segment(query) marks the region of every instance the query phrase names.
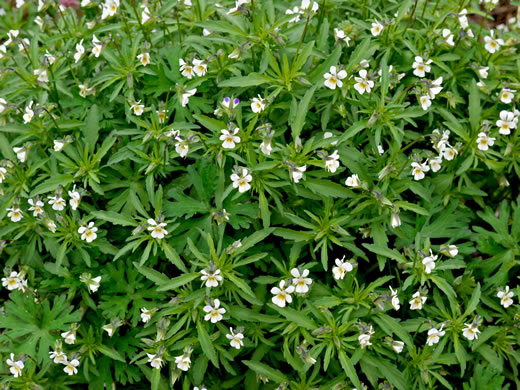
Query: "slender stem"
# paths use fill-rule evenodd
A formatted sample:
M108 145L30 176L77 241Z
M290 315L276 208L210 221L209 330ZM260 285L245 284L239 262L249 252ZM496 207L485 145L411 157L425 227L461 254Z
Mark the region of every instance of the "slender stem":
M182 34L181 30L179 16L179 12L177 8L175 12L177 22L177 26L179 37L179 43L182 50Z
M429 2L429 0L425 0L425 2L421 15L421 19L423 19L425 12L426 9Z
M404 35L406 32L412 21L412 19L415 23L415 14L418 2L418 0L415 0L414 7L411 14L407 24L402 34Z
M435 5L434 10L432 15L434 15L436 13L440 0L437 0Z
M55 78L54 73L52 69L52 65L50 65L49 68L51 74L54 92L55 98L56 103L61 114L62 116L63 114L63 110L61 106L57 90Z
M302 35L298 44L298 45L295 57L294 57L295 59L298 58L299 52L304 39L309 25L311 15L311 11L309 8L307 11L308 13L306 22Z
M152 44L151 39L149 35L145 30L140 17L136 8L135 2L134 1L130 1L130 4L133 10L140 27L140 28L147 40L150 44L150 49L152 46Z

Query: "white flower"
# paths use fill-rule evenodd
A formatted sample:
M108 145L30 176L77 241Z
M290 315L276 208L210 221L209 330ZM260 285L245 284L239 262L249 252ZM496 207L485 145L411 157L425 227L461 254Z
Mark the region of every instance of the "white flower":
M345 182L345 186L346 184L349 188L350 187L356 188L361 186L361 182L357 174L353 174L353 175L348 177Z
M99 57L101 54L103 47L103 43L94 35L93 34L92 43L93 45L92 52L96 58L100 58Z
M445 28L445 29L442 30L442 37L446 39L446 43L451 46L454 46L454 40L453 42L454 36L450 30Z
M7 105L7 101L5 99L1 98L0 99L0 113L2 113L5 109Z
M141 54L137 55L137 59L140 61L143 66L147 66L151 61L150 56L148 52L142 52Z
M197 76L201 77L205 75L207 71L207 67L208 67L207 61L198 59L194 59L193 62L193 70L197 75Z
M422 309L425 302L426 302L427 298L426 296L422 296L420 291L418 291L412 295L413 299L409 301L410 306L410 310L420 310Z
M260 149L262 152L264 154L269 156L271 153L273 149L271 144L271 140L269 139L268 138L266 142L265 138L262 143L260 145ZM1 184L1 180L0 182Z
M66 344L74 344L76 340L76 336L74 332L72 330L65 332L61 333L61 337L63 337L65 341Z
M254 113L258 113L262 112L265 108L265 106L264 99L259 94L257 99L256 97L252 99L251 108Z
M161 368L163 363L162 359L163 358L159 356L154 354L147 353L148 361L154 369L159 369Z
M159 239L159 240L164 238L168 233L164 228L167 224L163 222L158 222L153 219L152 220L151 218L147 220L148 225L149 223L148 230L152 232L151 235L154 238Z
M273 287L271 290L271 294L273 294L272 301L274 304L280 307L285 307L287 302L289 305L292 301L292 298L290 294L295 291L295 287L291 285L285 288L285 280L281 280L278 287Z
M115 330L114 326L112 324L109 324L105 325L101 328L104 330L108 333L109 337L112 337Z
M340 70L338 73L336 66L331 66L329 72L324 74L325 81L324 84L327 87L331 89L335 89L336 87L340 88L343 86L343 82L341 80L346 78L347 74L348 73L344 70Z
M233 188L238 188L238 189L240 193L248 191L251 187L251 185L249 184L252 180L252 176L251 176L246 168L242 168L240 174L236 173L231 174L231 179L233 183Z
M54 210L60 211L64 210L66 204L65 200L60 196L62 195L57 195L53 197L47 197L50 199L48 203L51 205Z
M209 30L205 28L203 30L203 36L207 36L212 34L212 31Z
M230 334L226 334L226 338L231 341L230 342L230 346L239 349L243 346L243 340L244 336L241 332L235 333L234 334L233 328L230 327Z
M292 283L295 287L296 294L297 293L301 293L303 294L308 292L309 291L309 287L312 283L312 279L307 277L309 274L309 270L305 268L301 274L298 268L293 268L291 271L291 275L293 276Z
M141 319L143 323L146 323L151 319L152 313L153 315L152 311L145 308L141 308Z
M503 307L506 308L510 306L514 303L512 299L514 295L513 291L509 291L509 286L505 286L505 290L499 289L501 290L497 293L497 297L501 300L500 302Z
M359 71L359 77L355 77L355 81L357 82L354 86L354 87L360 94L364 94L364 92L370 93L372 88L374 87L374 81L367 79L367 72L364 68Z
M100 282L102 278L101 276L97 276L87 281L87 285L88 289L92 292L96 292L99 288L100 286Z
M68 374L69 375L73 375L77 373L78 371L77 367L79 366L79 361L78 359L74 359L69 362L62 363L66 365L65 369L64 367L64 372Z
M319 7L318 3L317 2L313 2L312 5L312 9L310 0L302 0L300 7L301 12L307 11L309 9L314 13L318 11Z
M334 137L334 134L331 132L325 132L323 136L324 139L326 139ZM337 145L338 141L333 141L335 142L332 142L329 144L334 146Z
M4 167L0 167L0 183L2 183L6 176L7 171Z
M85 52L85 47L84 49L83 42L84 41L83 39L77 44L76 45L76 52L74 55L75 63L76 63L80 60L82 56Z
M150 11L147 6L144 6L144 8L141 14L141 20L142 24L144 24L151 18L151 14Z
M391 224L392 228L395 228L401 226L401 221L398 213L394 212L392 212L391 217Z
M373 23L372 24L371 32L373 36L378 36L383 30L384 26L375 19L375 22Z
M349 41L352 39L347 36L346 35L344 30L342 29L335 28L334 31L334 35L336 40L338 41L342 41L346 43L347 47L349 46Z
M120 0L106 0L102 7L102 14L101 19L105 19L110 16L114 16L115 15L120 4Z
M240 143L241 140L240 137L236 135L238 133L239 129L240 128L234 128L231 132L225 129L220 130L222 134L219 138L219 139L224 142L222 143L222 147L226 149L231 149L235 148L236 144L236 143Z
M422 109L426 111L432 104L430 97L431 96L425 95L423 95L419 97L419 102L421 105Z
M176 367L183 371L188 371L189 367L190 369L191 362L190 357L186 355L180 355L182 356L177 356L175 359Z
M10 359L7 359L7 365L10 366L10 371L14 376L16 378L22 375L22 370L24 367L24 362L21 360L15 360L14 356L14 352L10 354Z
M43 210L44 203L40 200L36 200L36 202L32 199L28 199L28 203L32 206L29 209L29 211L33 211L33 216L43 215L44 211Z
M422 57L418 56L416 56L414 61L412 65L413 69L414 69L413 74L418 77L425 77L425 73L427 73L431 71L431 69L430 65L432 62L431 58L425 62Z
M441 92L443 88L441 85L442 85L443 77L439 77L439 78L430 82L429 83L428 88L429 94L432 100L435 99L436 95Z
M518 119L515 116L513 112L502 110L500 113L500 119L496 121L496 126L500 127L499 128L499 133L503 135L508 135L511 133L511 129L515 129L516 128Z
M467 13L467 9L463 9L459 14L458 18L462 29L465 29L469 27L469 25L467 17L466 18Z
M135 115L140 116L143 114L145 105L140 103L142 102L140 100L138 101L133 103L130 108L131 109L133 110Z
M94 227L94 223L93 221L88 224L88 226L82 226L78 229L78 233L81 234L81 240L85 240L88 244L89 243L93 241L97 238L97 234L96 233L98 229L97 227Z
M179 141L175 143L175 148L176 152L182 157L185 158L189 151L189 145L185 139L184 141L181 137L178 136L175 138Z
M443 154L444 159L448 160L449 161L453 160L456 155L458 154L457 150L452 147L448 147L444 149Z
M222 320L223 316L222 315L226 313L226 309L222 308L220 308L220 300L216 298L213 302L213 307L209 304L205 306L204 305L203 311L207 313L209 313L204 316L205 321L210 321L213 323L215 323L221 320Z
M335 173L340 164L338 160L339 160L338 150L335 150L332 154L326 157L325 162L325 166L329 172L334 173Z
M58 350L57 351L53 351L49 352L50 358L51 359L53 359L53 362L57 364L67 364L67 357L62 351Z
M397 290L394 291L392 288L393 287L389 287L391 291L391 303L392 307L396 310L399 310L400 308L400 302L397 294Z
M353 269L353 264L348 261L344 261L345 257L344 255L342 259L336 258L335 261L336 267L333 267L332 271L333 273L334 278L337 280L343 279L345 277L346 273L351 272Z
M195 94L197 90L196 88L189 90L188 90L181 94L181 103L182 107L185 107L189 102L189 98Z
M9 46L15 39L16 38L17 38L19 34L19 30L11 30L7 33L8 37L8 38L4 43L5 46Z
M17 289L19 289L20 285L20 280L18 272L12 271L8 277L6 277L2 278L2 286L6 287L10 291Z
M23 116L24 124L26 124L30 122L34 116L34 112L32 109L33 101L30 101L29 105L25 108L25 112Z
M296 15L291 19L289 21L289 23L295 23L299 22L301 13L299 7L295 6L291 11L291 9L287 9L285 12L286 15Z
M303 176L303 172L307 171L306 170L306 166L304 165L305 166L291 168L291 172L292 178L295 183L298 183L300 179L301 180Z
M442 157L440 156L436 156L438 157L433 157L428 159L428 162L430 166L432 171L435 172L439 171L441 169Z
M414 180L420 180L424 178L425 176L425 172L428 172L430 169L430 167L424 163L412 162L411 167L412 165L412 170L411 174L414 176Z
M219 283L223 280L223 278L220 274L220 269L211 270L209 269L207 270L205 269L200 271L202 275L200 280L205 281L205 286L210 288L213 287L218 287Z
M455 245L449 245L447 248L448 253L450 257L454 257L457 256L458 252L459 252L457 246Z
M430 248L430 256L427 256L423 258L422 263L424 267L424 270L426 274L430 274L435 267L435 261L437 260L438 256L439 255L435 255L434 257L432 250Z
M404 347L404 342L400 341L392 341L391 344L392 347L396 353L401 353Z
M192 79L194 75L194 71L193 66L191 63L186 63L183 59L179 59L180 70L181 74L189 79Z
M508 88L503 88L499 95L502 102L506 104L510 104L514 98L514 92L516 92L516 90L512 90Z
M427 345L432 346L438 343L441 337L445 335L445 331L442 330L444 325L442 323L440 329L433 328L428 331L428 336L426 341Z
M383 147L381 146L383 145L377 145L378 153L381 155L385 154L383 153L385 152Z
M49 81L47 71L44 69L35 69L33 72L34 75L38 76L37 80L40 82L46 83Z
M487 79L488 75L488 73L489 67L479 67L478 70L478 72L481 78L486 79Z
M54 145L54 151L56 152L60 152L66 144L67 143L63 140L55 140L53 141Z
M6 210L10 212L6 215L11 219L12 222L16 222L20 221L23 217L21 209L17 207L12 207L14 208L9 208Z
M80 91L79 94L81 97L86 98L86 96L91 94L95 93L95 88L93 87L89 88L88 85L89 84L79 84L78 86Z
M488 36L484 37L485 44L485 48L488 52L492 54L496 52L500 49L500 46L504 45L504 41L502 39L498 38L494 39L494 32L492 29L490 32L490 36Z
M470 324L465 323L466 327L466 328L463 329L463 336L467 338L467 339L471 341L475 339L478 339L478 333L479 335L480 331L478 328L478 324L474 322Z
M18 159L23 163L26 161L27 153L27 148L23 147L13 147L13 150L16 154Z
M372 343L370 341L371 336L375 333L373 330L373 328L371 324L368 329L363 332L358 338L358 340L362 349L367 347L368 346L372 345Z
M69 203L73 210L75 210L79 207L79 203L81 198L80 192L76 191L76 185L74 185L72 191L68 191L68 195L72 198L69 201Z

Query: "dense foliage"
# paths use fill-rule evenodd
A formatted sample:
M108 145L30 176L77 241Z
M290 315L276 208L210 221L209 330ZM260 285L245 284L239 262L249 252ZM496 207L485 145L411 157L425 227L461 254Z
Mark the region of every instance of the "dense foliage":
M497 1L355 0L284 1L272 0L152 0L140 2L112 0L0 1L0 253L3 269L0 327L1 384L14 389L255 389L520 389L518 270L520 251L520 142L517 105L520 87L519 22L514 18L493 30L485 23Z

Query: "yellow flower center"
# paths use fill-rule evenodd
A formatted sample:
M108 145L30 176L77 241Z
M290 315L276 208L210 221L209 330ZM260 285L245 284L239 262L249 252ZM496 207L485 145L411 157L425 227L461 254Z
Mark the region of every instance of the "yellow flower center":
M280 300L285 301L286 297L284 293L280 293L277 295L277 299Z

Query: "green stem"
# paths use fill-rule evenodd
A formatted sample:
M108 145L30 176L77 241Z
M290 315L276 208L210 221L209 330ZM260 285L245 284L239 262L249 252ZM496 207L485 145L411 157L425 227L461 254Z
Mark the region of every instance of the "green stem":
M402 34L404 35L406 32L412 21L412 20L415 21L415 14L418 2L418 0L415 0L414 6L411 14L407 24Z
M311 14L311 10L309 9L307 10L308 14L305 26L297 48L296 54L294 58L298 58L299 52L309 26L310 18Z
M176 16L177 26L179 37L179 43L182 50L182 35L181 30L179 17L179 13L178 9L176 9L175 14Z
M61 106L57 90L55 78L54 73L52 69L52 65L50 65L49 68L51 74L53 87L54 91L55 99L56 103L61 114L63 117L63 110Z

